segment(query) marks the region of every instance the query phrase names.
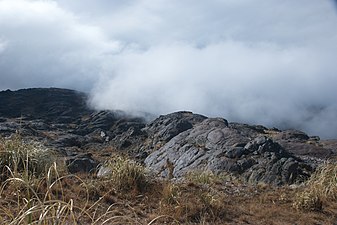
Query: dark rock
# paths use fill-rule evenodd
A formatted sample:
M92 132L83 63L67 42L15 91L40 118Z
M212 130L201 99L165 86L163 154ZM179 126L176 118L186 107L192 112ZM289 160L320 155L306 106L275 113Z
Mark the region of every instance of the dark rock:
M242 172L241 168L239 164L237 164L237 160L225 158L221 160L216 160L209 163L208 165L209 165L207 169L211 169L210 170L215 172L216 173L220 173L218 172L224 171L235 174L238 174Z
M143 118L136 117L132 117L123 112L117 111L102 111L100 112L93 113L85 118L81 123L72 133L86 137L87 142L91 143L95 142L105 144L103 143L108 143L118 150L122 150L127 152L133 156L139 151L140 147L144 141L147 137L147 133L142 130L145 126L145 122Z
M19 125L15 123L11 122L5 122L0 124L0 134L2 134L6 136L8 136L13 133L14 133L19 129Z
M202 122L206 117L196 114L189 112L178 112L170 114L163 116L163 115L156 119L152 122L147 125L145 129L148 133L158 141L163 141L167 142L180 133L187 130L192 128L196 124Z
M128 148L128 147L132 145L132 144L129 140L125 140L121 143L120 148L123 149Z
M78 155L71 157L70 157L66 160L66 164L69 172L71 173L86 172L84 173L94 172L99 164L96 160L93 159L91 154L89 152L88 154Z
M147 137L147 133L142 130L142 128L146 125L142 122L137 122L133 121L135 122L128 122L116 124L113 134L114 137L112 138L110 143L112 143L117 149L125 151L134 156L139 152L142 145L145 141ZM125 131L121 131L122 128Z
M269 130L265 127L260 125L252 125L237 123L232 123L234 122L230 123L229 122L229 127L233 129L239 130L242 135L245 136L256 137L260 135L264 135L266 130Z
M270 139L265 136L261 136L254 139L254 140L246 144L247 145L243 148L248 152L261 155L265 152L274 152L280 156L287 156L289 155L279 144L274 142Z
M243 158L245 159L238 160L237 163L241 168L241 171L246 171L254 165L258 163L252 158Z
M248 153L245 148L241 147L230 147L226 152L225 156L229 158L239 158L246 153L246 154Z
M282 147L291 153L299 157L313 157L323 159L327 159L336 156L336 152L332 150L337 148L336 147L324 145L325 141L320 141L309 139L300 139L296 138L290 139L284 139L284 135L275 135L274 140L278 142Z
M118 135L122 134L126 132L127 132L129 136L133 136L142 135L143 133L142 129L145 127L145 123L142 119L136 118L131 119L131 118L129 119L123 119L117 122L115 126L113 128L115 134Z
M139 161L143 162L146 158L146 156L147 158L149 154L146 152L141 152L137 154L136 154L135 158Z
M290 139L307 140L309 139L309 136L305 133L301 131L295 130L285 130L287 131L280 132L277 138L282 139L290 140Z
M95 112L91 114L86 118L82 119L80 124L73 133L81 135L86 135L91 133L99 129L100 130L109 130L115 123L118 119L117 115L113 112L107 111L102 111L98 112Z
M34 120L30 122L29 122L27 126L31 129L43 131L49 131L51 129L49 125L42 120Z
M313 141L317 141L315 142L320 141L320 137L318 136L310 136L310 140Z
M85 145L86 141L84 137L82 136L72 134L68 134L60 137L54 142L54 145L57 147L79 147L79 148Z
M281 173L282 179L287 182L288 180L290 183L294 182L294 180L298 175L298 173L299 163L292 158L289 158L282 166Z

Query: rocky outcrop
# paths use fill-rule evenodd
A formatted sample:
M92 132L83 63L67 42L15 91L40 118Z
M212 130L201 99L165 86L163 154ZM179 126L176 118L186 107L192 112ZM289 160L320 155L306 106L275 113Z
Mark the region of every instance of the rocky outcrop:
M53 147L62 152L66 152L66 149L76 147L83 149L91 148L93 143L100 145L109 143L119 149L129 150L135 146L139 146L142 142L146 134L140 130L145 127L145 122L143 118L130 116L122 111L95 111L89 108L86 103L87 96L83 93L70 90L53 88L46 89L40 88L35 88L16 91L4 91L0 92L0 134L4 136L8 136L16 132L20 133L24 136L33 138L43 142L50 147Z
M180 133L158 150L150 154L145 160L146 165L163 177L168 177L167 161L172 162L174 168L173 177L181 177L190 171L197 170L209 170L215 173L228 172L242 177L248 181L255 183L262 182L278 185L292 183L299 179L303 179L309 175L312 169L310 165L297 158L292 155L279 145L266 136L259 136L251 140L257 134L251 135L243 136L242 131L229 126L226 120L219 118L210 118L204 120L190 129Z
M155 138L155 142L163 142L161 141L167 142L180 133L192 128L194 125L199 123L206 119L207 117L189 112L185 111L181 111L183 112L178 112L160 116L156 119L148 124L145 129L154 140Z
M319 137L315 136L314 137L310 137L302 131L294 130L286 130L284 131L280 131L272 136L274 140L282 145L286 149L290 152L298 156L307 156L311 157L322 158L322 159L332 157L335 153L333 148L328 148L324 147L323 142L321 142Z
M303 132L295 130L279 130L275 128L270 129L260 125L252 125L230 122L222 118L210 118L189 112L177 112L166 115L162 115L150 122L141 117L131 116L121 111L96 111L87 107L85 94L70 90L52 88L48 89L28 89L16 91L0 91L0 136L9 136L14 133L19 133L26 138L42 142L48 147L55 149L66 157L70 172L88 172L98 165L99 161L103 161L114 151L121 151L143 163L162 177L171 177L170 171L166 168L168 163L173 167L172 176L181 177L189 171L194 170L210 170L216 173L228 172L254 183L263 182L277 185L291 183L308 176L313 168L323 160L337 155L337 140L321 140L317 137L311 137ZM92 152L94 156L85 154Z
M177 112L166 115L162 115L146 125L142 132L146 132L148 138L144 142L141 147L141 152L151 153L159 149L174 137L187 130L191 129L195 125L201 122L207 118L207 117L198 114L194 114L190 112L184 111L180 111L182 112Z

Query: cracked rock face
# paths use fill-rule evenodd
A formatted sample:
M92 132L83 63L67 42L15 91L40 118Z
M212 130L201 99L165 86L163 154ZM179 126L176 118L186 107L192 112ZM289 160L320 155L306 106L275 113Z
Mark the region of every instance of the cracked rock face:
M253 183L263 182L277 185L290 184L309 175L312 169L310 165L303 162L288 152L279 145L266 136L259 136L251 140L254 136L242 136L239 130L229 127L226 120L218 118L208 118L197 124L192 128L185 131L174 137L158 150L150 154L145 160L145 164L153 170L158 172L161 176L166 177L168 172L165 168L168 160L173 163L174 170L173 177L181 177L190 171L195 170L209 170L216 173L227 172L236 174Z

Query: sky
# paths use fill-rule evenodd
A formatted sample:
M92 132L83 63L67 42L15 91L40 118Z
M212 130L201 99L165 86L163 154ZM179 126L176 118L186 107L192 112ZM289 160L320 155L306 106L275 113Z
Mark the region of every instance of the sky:
M118 109L133 113L146 112L158 115L180 110L186 110L214 117L219 116L229 120L285 129L292 128L303 130L310 135L318 135L324 138L337 138L337 62L337 4L331 0L180 0L0 0L0 90L36 87L55 87L68 88L86 92L90 94L90 104L97 109Z

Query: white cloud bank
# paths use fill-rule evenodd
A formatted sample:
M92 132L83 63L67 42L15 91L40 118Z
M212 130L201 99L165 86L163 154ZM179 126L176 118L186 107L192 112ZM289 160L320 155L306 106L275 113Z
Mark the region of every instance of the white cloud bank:
M58 86L90 91L93 105L100 109L120 109L130 111L141 111L162 114L178 110L189 110L211 116L221 116L231 120L287 128L291 127L301 129L313 135L320 135L325 138L337 138L337 104L335 83L337 83L337 29L337 18L333 1L325 0L287 0L283 1L269 0L214 0L210 1L150 0L128 1L116 0L60 0L54 1L30 0L0 0L0 89L40 86Z
M57 3L50 1L5 0L4 0L0 1L0 39L5 43L0 54L0 64L1 76L0 89L11 88L18 88L40 86L57 86L75 88L82 90L87 90L92 87L92 83L96 80L101 67L101 63L105 58L104 54L108 52L113 52L118 50L118 42L109 40L101 31L100 28L80 23L75 15L62 9Z

